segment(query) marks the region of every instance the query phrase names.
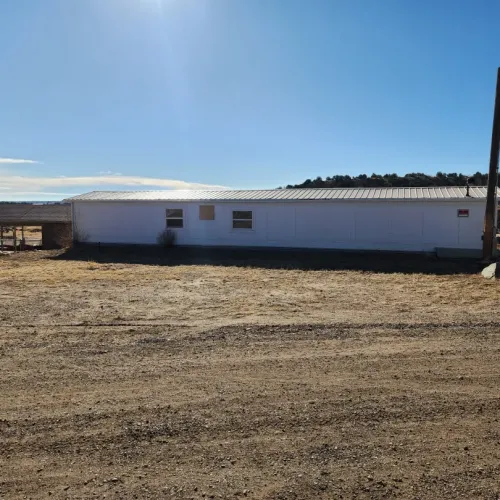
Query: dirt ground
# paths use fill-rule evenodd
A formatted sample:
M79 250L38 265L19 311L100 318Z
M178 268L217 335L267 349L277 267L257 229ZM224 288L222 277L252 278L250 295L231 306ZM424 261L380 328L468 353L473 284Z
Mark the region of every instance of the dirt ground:
M454 498L500 499L500 358L499 281L484 281L469 264L428 261L412 268L392 257L383 265L374 257L341 259L328 270L289 265L284 256L272 265L260 265L254 259L214 261L209 265L187 264L185 259L145 259L135 264L130 257L84 253L29 252L0 257L0 498L247 498L270 499L398 498L427 499Z

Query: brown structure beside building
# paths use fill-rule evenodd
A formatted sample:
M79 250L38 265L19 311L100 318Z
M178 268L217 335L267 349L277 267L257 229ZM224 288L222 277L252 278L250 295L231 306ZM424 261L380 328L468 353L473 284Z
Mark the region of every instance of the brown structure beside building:
M28 227L37 226L41 227L42 237L42 247L45 249L56 249L71 245L72 237L72 224L71 205L62 203L42 204L18 203L0 203L0 240L3 240L4 234L4 228L8 227L21 228L21 235L18 235L16 230L14 230L14 235L11 239L15 248L24 238L24 227Z

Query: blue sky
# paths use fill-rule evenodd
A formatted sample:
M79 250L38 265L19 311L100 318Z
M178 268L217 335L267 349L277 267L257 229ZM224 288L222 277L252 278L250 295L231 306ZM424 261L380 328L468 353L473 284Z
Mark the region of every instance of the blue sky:
M0 99L0 199L54 199L95 189L190 188L212 186L239 188L272 188L319 175L459 171L464 173L487 172L496 71L500 61L499 1L485 0L38 0L13 0L0 3Z

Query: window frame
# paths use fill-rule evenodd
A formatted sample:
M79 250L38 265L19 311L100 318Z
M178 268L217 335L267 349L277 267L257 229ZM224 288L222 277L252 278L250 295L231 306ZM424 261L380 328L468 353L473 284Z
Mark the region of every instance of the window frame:
M166 208L165 211L165 224L167 229L174 230L184 229L184 209L182 208ZM180 211L182 215L180 217L178 216L169 216L168 213L170 211L175 211ZM176 221L180 220L181 222L181 226L169 226L169 221L172 221Z
M254 219L253 210L232 210L232 216L231 225L232 231L254 231ZM235 213L239 213L237 212L246 212L250 213L250 218L235 218ZM234 227L234 222L249 222L251 223L251 227Z

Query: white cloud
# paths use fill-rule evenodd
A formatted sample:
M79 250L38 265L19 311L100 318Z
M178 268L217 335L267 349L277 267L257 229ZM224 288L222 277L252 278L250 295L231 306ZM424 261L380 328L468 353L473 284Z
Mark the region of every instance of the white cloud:
M185 189L189 190L196 189L224 189L224 186L196 183L179 180L143 177L139 176L107 175L91 176L63 177L40 177L13 175L4 172L0 172L0 184L5 189L20 192L43 192L48 189L56 190L59 188L102 188L102 186L125 186L129 188L142 189L152 188Z
M25 201L34 200L38 201L43 200L61 200L67 197L74 196L74 193L67 193L44 191L20 191L12 192L6 191L1 193L0 194L0 201Z
M75 195L72 193L50 192L44 191L16 191L12 193L6 193L7 196L24 196L29 195L29 196L33 195L40 196L71 196Z
M0 164L34 164L39 163L38 161L26 159L12 158L4 158L0 157Z
M123 175L119 172L114 172L109 170L107 171L99 171L98 174L102 176L103 175L110 175L119 176Z

